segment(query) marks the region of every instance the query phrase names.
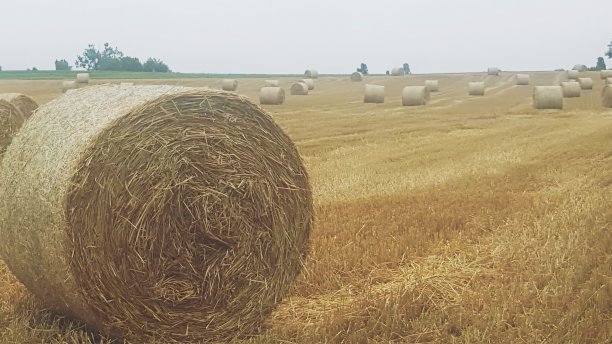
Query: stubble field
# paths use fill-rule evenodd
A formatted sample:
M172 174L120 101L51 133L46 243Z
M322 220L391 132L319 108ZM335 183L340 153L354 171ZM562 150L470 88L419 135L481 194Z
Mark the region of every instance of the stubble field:
M564 110L534 110L531 105L532 85L551 85L565 79L564 73L531 73L531 86L515 86L514 73L503 73L498 77L475 73L400 77L366 77L363 83L351 82L348 77L322 77L309 96L289 96L283 106L264 106L297 145L310 175L317 214L307 268L268 323L261 335L244 340L255 343L389 342L436 343L506 342L519 343L603 343L612 341L612 110L600 106L602 82L594 72L595 90L583 92L581 98L565 99ZM47 313L12 276L0 259L0 343L105 341L75 323ZM61 95L61 81L0 81L0 92L24 92L43 104ZM432 93L432 101L425 107L401 107L402 86L424 84L424 79L439 79L441 92ZM364 82L387 86L385 104L362 104ZM187 80L140 80L136 84L172 84L220 87L220 79L191 79ZM238 91L256 101L264 79L240 79ZM485 80L488 88L485 97L468 97L467 82ZM288 91L291 78L281 78L281 85Z

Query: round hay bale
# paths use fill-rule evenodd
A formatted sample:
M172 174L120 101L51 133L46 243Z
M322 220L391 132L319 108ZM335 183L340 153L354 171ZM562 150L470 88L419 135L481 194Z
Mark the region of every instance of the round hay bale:
M318 71L308 69L310 70L306 70L304 74L304 77L310 79L317 79L319 74L318 75Z
M608 78L612 78L612 70L601 70L600 72L600 76L602 80L606 80Z
M394 76L402 76L406 73L404 73L404 69L402 67L398 67L396 68L392 68L391 75Z
M315 86L314 80L312 79L303 79L298 81L301 82L305 83L308 87L309 90L313 90Z
M29 96L23 94L17 93L4 93L0 95L0 99L4 100L12 104L15 108L23 113L26 117L26 118L30 117L33 112L39 107L37 102Z
M530 81L530 75L528 74L517 74L516 77L516 85L529 85Z
M284 296L304 266L313 219L312 196L305 168L293 143L266 112L246 98L227 92L171 86L137 86L126 89L115 85L104 85L76 90L41 107L20 131L6 153L0 176L0 255L19 279L51 309L78 319L105 335L126 339L131 342L223 342L255 332Z
M78 83L75 81L63 81L62 84L62 92L64 93L68 91L68 90L77 89L78 87Z
M573 80L577 80L579 76L579 74L578 70L568 70L567 73L567 79Z
M580 97L581 95L581 87L579 83L575 81L568 81L566 82L561 82L561 85L563 93L563 97L566 98Z
M290 89L290 94L293 95L308 95L308 91L309 91L308 85L302 82L293 83Z
M77 73L76 78L76 82L80 84L85 84L89 83L90 77L89 73Z
M385 93L385 87L383 86L378 85L366 84L365 87L364 99L364 103L384 103Z
M612 84L609 84L604 87L602 91L602 105L607 108L612 108Z
M426 105L430 98L430 92L427 86L405 86L402 92L402 106L417 106Z
M468 83L469 95L474 96L484 96L485 94L485 83L483 82L470 82Z
M285 97L285 92L283 88L277 87L263 87L260 91L259 100L260 98L260 104L265 105L280 105L284 103Z
M577 64L571 69L580 72L585 72L589 69L588 68L586 65L582 64Z
M612 84L612 77L608 77L610 78L606 78L605 81L605 85L607 85Z
M265 86L268 87L279 87L280 84L278 80L265 80Z
M533 105L535 109L563 109L563 91L561 86L535 86L533 94Z
M351 81L355 82L359 82L362 81L363 77L362 73L358 72L355 72L351 74Z
M493 76L498 76L500 72L499 68L495 67L489 67L487 71L487 74Z
M222 89L225 91L235 91L238 87L238 81L234 79L226 79L222 80Z
M582 90L592 90L593 88L594 83L592 78L588 78L586 77L584 78L578 78L578 81Z
M425 81L425 85L429 90L429 92L438 92L439 90L439 81L437 80L427 80Z
M2 157L15 136L27 118L25 114L8 101L0 98L0 161L2 161Z

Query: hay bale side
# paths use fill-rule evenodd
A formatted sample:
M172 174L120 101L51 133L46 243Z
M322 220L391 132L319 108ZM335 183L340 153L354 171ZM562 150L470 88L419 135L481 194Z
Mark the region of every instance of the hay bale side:
M608 77L610 78L606 78L605 81L605 85L607 85L612 84L612 77Z
M358 72L355 72L351 74L351 81L355 82L359 82L362 81L363 77L362 73Z
M0 176L0 254L17 277L51 309L78 319L104 334L134 342L223 342L258 331L265 319L282 299L302 269L307 254L313 214L312 197L306 171L294 144L265 111L244 97L229 92L170 86L138 86L123 88L116 84L77 89L41 107L23 126L5 154Z
M85 84L89 83L90 77L89 73L77 73L76 78L76 82L80 84Z
M516 85L529 85L530 81L530 75L528 74L517 74L516 77Z
M222 80L222 89L225 91L235 91L238 87L238 81L234 79L226 79Z
M535 109L563 109L563 91L561 86L535 86L533 94L533 105Z
M571 69L579 72L586 72L588 69L586 65L582 64L577 64Z
M303 79L298 81L301 82L305 83L308 87L309 90L314 90L315 86L315 83L313 79Z
M68 90L77 89L78 87L78 83L75 81L63 81L62 84L62 92L64 93L68 91Z
M501 73L500 72L499 68L495 67L489 67L487 71L487 74L493 76L497 76Z
M302 82L293 83L290 89L290 94L293 95L308 95L308 91L309 91L308 85Z
M398 67L396 68L392 68L391 75L394 76L402 76L406 73L404 73L404 69L402 67Z
M612 84L605 86L602 91L601 98L602 96L602 105L607 108L612 108Z
M367 84L365 85L364 98L364 103L384 103L385 93L385 86Z
M601 70L600 72L600 76L602 80L606 80L608 78L612 78L612 70Z
M12 104L16 109L20 111L28 118L30 117L35 110L39 107L37 102L29 96L23 94L17 93L4 93L0 95L0 99L4 100Z
M563 93L563 97L566 98L580 97L581 95L581 87L579 83L575 81L569 81L567 82L562 82L561 85Z
M318 71L310 69L308 70L306 70L304 74L304 77L310 79L317 79L319 74Z
M430 98L430 92L427 86L405 86L402 92L402 106L417 106L426 105Z
M582 90L592 90L593 88L594 83L592 78L588 78L584 77L586 78L578 78L578 81Z
M1 162L5 152L11 143L14 137L28 117L11 103L5 100L0 98L0 160Z
M470 82L468 83L469 95L472 96L484 96L485 94L485 83L483 82Z
M259 100L260 98L260 104L265 105L280 105L284 103L285 99L285 92L283 88L277 87L263 87L260 91Z
M268 87L279 87L280 83L279 84L279 80L265 80L265 86Z
M572 80L577 80L579 76L579 74L578 70L568 70L567 73L567 79Z
M438 92L439 90L439 81L437 80L426 80L425 82L425 86L428 88L430 92Z

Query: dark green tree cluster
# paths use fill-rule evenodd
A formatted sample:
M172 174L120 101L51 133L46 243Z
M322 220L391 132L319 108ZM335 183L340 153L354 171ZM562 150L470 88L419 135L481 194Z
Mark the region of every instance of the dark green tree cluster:
M153 58L149 58L143 65L138 58L127 56L116 47L112 47L109 43L105 43L102 51L98 50L95 45L91 44L87 47L81 55L77 56L75 63L77 67L81 67L91 71L120 71L141 72L145 71L150 72L170 72L169 67L163 61Z
M367 64L363 63L362 62L359 68L357 68L357 72L359 72L364 75L367 75L368 73L368 69Z
M411 72L410 67L408 63L404 63L403 66L404 74L407 74L405 75L411 74Z
M608 43L608 50L605 55L610 59L612 59L612 40L609 45Z
M68 60L63 59L61 60L55 60L55 69L58 71L67 70L71 70L72 68L67 61Z

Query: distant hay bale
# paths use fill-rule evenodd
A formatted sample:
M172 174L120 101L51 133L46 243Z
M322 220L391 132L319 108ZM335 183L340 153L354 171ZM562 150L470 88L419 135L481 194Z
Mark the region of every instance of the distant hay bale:
M62 84L62 92L67 92L68 90L77 89L78 87L78 85L76 81L63 81Z
M571 69L580 72L586 72L588 69L586 65L581 64L577 64Z
M302 82L305 83L308 87L309 90L314 90L315 86L315 83L313 79L303 79L298 82Z
M566 98L580 97L581 95L581 87L579 83L575 81L568 81L566 82L561 82L561 85L563 93L563 97Z
M355 72L351 74L351 81L355 82L359 82L362 81L363 77L362 73L358 72Z
M89 73L77 73L76 78L76 82L80 84L85 84L89 83L90 77Z
M225 91L235 91L238 87L238 81L235 79L226 79L222 80L222 89Z
M484 96L485 94L485 83L483 82L470 82L468 83L469 95L474 96Z
M394 76L403 76L405 73L404 69L400 67L396 67L398 68L392 68L391 75Z
M0 163L4 154L16 134L27 119L26 115L9 102L0 98Z
M528 74L517 74L516 77L516 85L529 85L530 81L530 75Z
M23 125L4 156L0 178L0 255L18 279L50 309L80 320L101 334L134 342L224 342L256 332L286 294L303 267L313 220L312 196L306 171L294 144L266 112L246 98L227 92L171 86L138 86L123 88L117 85L105 85L78 89L43 106Z
M563 91L561 86L535 86L533 94L533 104L534 108L539 109L563 109Z
M39 107L37 102L30 97L26 95L18 93L5 93L0 95L0 99L4 100L12 104L16 109L20 111L24 114L26 118L29 118L35 110Z
M578 81L580 85L582 90L591 90L593 89L593 85L594 83L592 78L578 78Z
M425 81L425 85L429 90L429 92L438 92L439 90L439 81L437 80L427 80Z
M284 103L285 99L285 92L283 88L277 87L263 87L260 91L259 100L260 98L260 104L267 105L280 105Z
M304 74L304 77L310 79L317 79L319 74L318 75L318 71L314 70L306 70Z
M497 76L501 73L500 72L499 68L495 67L489 67L487 71L487 74L493 76Z
M402 106L417 106L426 105L430 98L430 92L428 86L405 86L402 92Z
M612 84L612 77L608 77L610 78L606 78L605 81L605 85L607 85Z
M279 87L280 84L278 80L265 80L265 86L268 87Z
M384 103L385 93L385 86L366 84L365 86L364 99L364 103Z
M578 70L568 70L567 73L567 79L573 80L577 80L579 76L579 74Z
M600 76L602 80L606 80L608 78L612 78L612 70L601 70L600 72Z
M609 84L604 87L602 91L602 105L607 108L612 108L612 84Z
M308 91L309 91L308 85L302 82L293 83L290 89L290 94L293 95L308 95Z

